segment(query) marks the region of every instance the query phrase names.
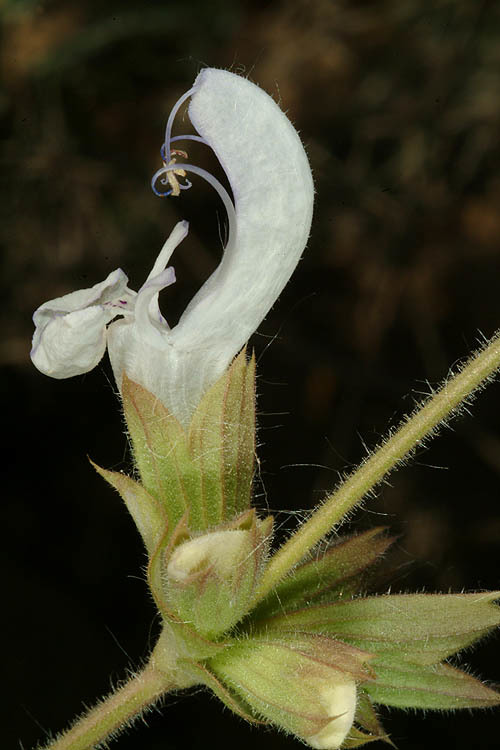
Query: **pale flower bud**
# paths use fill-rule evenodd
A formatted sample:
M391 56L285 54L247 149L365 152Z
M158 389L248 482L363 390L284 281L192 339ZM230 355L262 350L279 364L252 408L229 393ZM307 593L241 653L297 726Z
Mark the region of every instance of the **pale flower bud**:
M335 750L341 746L349 735L354 721L357 702L357 684L374 678L367 664L371 657L368 653L332 638L316 634L284 631L279 633L252 636L240 641L211 660L210 667L222 682L251 708L257 718L269 721L301 739L311 747L323 750Z
M330 680L319 692L319 702L325 709L331 719L326 726L314 735L305 738L311 747L324 750L334 750L340 747L348 733L353 723L356 705L356 686L354 681L338 673L338 681Z
M206 572L210 572L222 580L227 580L242 561L247 552L246 538L249 532L240 530L228 530L216 532L192 539L182 544L176 548L169 561L166 574L173 583L183 583L189 580L191 576Z
M270 526L269 521L259 521L253 512L244 514L234 522L235 528L214 531L182 542L174 547L167 561L164 588L165 595L180 618L191 625L201 634L210 638L216 637L229 629L247 613L268 550Z

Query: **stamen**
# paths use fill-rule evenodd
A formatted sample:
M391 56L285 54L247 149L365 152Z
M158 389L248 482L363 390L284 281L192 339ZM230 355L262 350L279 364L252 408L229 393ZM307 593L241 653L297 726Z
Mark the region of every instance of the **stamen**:
M167 172L167 178L171 188L172 195L176 197L180 195L180 185L177 179L177 176L185 177L186 173L184 169L180 168L177 168ZM164 166L171 166L176 164L176 159L174 158L168 162L168 164L164 162Z
M171 138L170 141L172 144L174 141L183 140L191 140L202 143L206 145L211 145L204 138L198 135L191 135L185 134L187 135L179 135Z
M187 159L188 155L186 151L178 149L170 149L170 158L174 155L182 156L182 157ZM165 144L162 144L160 151L161 157L164 163L168 161L166 155ZM175 140L174 137L171 142Z
M174 120L177 113L182 104L196 91L198 87L194 86L181 96L174 105L171 111L166 125L164 145L165 147L165 153L170 154L171 133Z
M178 196L181 190L189 189L193 184L188 180L184 185L179 183L175 176L185 176L186 172L192 172L203 178L216 190L224 204L227 213L229 227L228 238L225 248L226 252L234 243L236 231L236 217L234 205L228 193L222 184L206 170L191 164L176 164L176 160L171 156L178 155L188 158L186 152L170 148L173 142L181 140L191 140L211 146L204 138L198 135L180 135L172 137L171 133L174 120L180 106L199 88L194 86L179 98L170 112L165 131L165 139L161 149L161 155L163 163L163 167L156 171L151 180L151 186L154 193L159 197ZM166 191L160 191L156 186L158 180L163 185L169 185L170 189Z
M170 167L172 171L169 171L166 177L160 180L161 185L170 185L172 189L165 191L160 191L152 184L151 186L154 194L160 197L167 197L171 195L175 197L179 195L181 190L188 190L192 185L191 181L187 180L185 184L179 183L175 176L176 175L184 177L186 176L185 170L181 167L176 167L176 160L172 159L168 164L164 161L164 167Z
M204 169L195 165L187 164L182 164L183 170L196 174L204 179L216 190L225 206L228 218L229 229L228 240L225 247L226 251L234 241L236 230L236 216L233 203L228 193L222 184L210 173ZM164 185L168 180L168 176L161 181L161 177L178 168L175 164L166 164L152 176L151 185L154 193L158 195L165 195L158 192L155 186L158 180ZM188 187L179 185L182 190Z

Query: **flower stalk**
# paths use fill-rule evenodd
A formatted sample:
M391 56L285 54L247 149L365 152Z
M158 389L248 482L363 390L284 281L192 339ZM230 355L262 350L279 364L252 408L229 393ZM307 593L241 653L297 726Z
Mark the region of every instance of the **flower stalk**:
M144 670L135 675L127 682L74 723L72 727L45 746L44 750L91 750L111 737L115 737L149 709L164 695L177 686L168 680L166 675L149 664Z

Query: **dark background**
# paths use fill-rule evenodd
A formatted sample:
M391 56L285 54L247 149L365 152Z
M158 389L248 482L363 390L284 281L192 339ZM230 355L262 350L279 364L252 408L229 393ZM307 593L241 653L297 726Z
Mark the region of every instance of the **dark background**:
M141 576L145 559L139 538L119 499L87 464L87 454L104 467L128 469L130 462L108 362L83 377L57 382L38 373L29 362L32 311L45 300L100 281L119 265L138 289L164 240L180 217L191 221L190 237L174 257L178 283L165 294L164 311L171 324L220 258L217 199L200 180L180 201L155 199L148 182L160 163L158 151L168 110L204 65L226 67L249 76L276 98L298 128L309 153L318 193L311 241L292 281L252 342L259 357L259 432L261 471L257 502L278 512L278 521L291 529L295 511L309 509L372 444L476 345L479 336L490 336L500 324L500 15L498 2L446 0L292 0L277 2L231 0L62 1L4 0L0 4L1 31L2 221L2 425L8 448L3 454L3 669L8 701L1 746L28 750L50 730L58 730L146 656L159 624ZM357 529L384 523L402 535L381 574L380 591L465 591L499 587L500 389L497 382L481 395L471 411L456 421L353 518ZM214 745L278 749L300 747L292 738L249 728L206 693L167 699L167 708L115 743L118 749L171 750ZM386 725L401 750L438 746L497 748L499 713L420 714L382 711ZM499 641L493 637L463 660L491 681L500 678ZM210 157L192 147L192 158L211 169Z

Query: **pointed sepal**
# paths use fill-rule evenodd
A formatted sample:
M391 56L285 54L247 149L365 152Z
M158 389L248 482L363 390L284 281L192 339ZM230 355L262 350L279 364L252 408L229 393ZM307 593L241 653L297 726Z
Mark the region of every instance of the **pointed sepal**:
M447 664L425 665L412 664L394 659L391 663L385 659L383 664L375 664L376 680L364 688L375 703L394 707L443 710L465 708L493 707L500 704L500 694L472 676Z
M113 487L118 491L125 503L141 535L149 555L152 554L168 527L168 519L164 508L142 485L123 473L110 471L102 468L89 459L95 470Z
M394 747L394 744L383 728L380 722L372 702L362 685L358 690L356 710L354 720L354 725L344 743L345 747L358 747L369 742L380 740Z
M322 555L306 561L300 565L286 578L259 604L254 613L254 619L264 618L277 612L289 611L301 606L331 601L342 598L349 598L352 593L360 587L362 574L380 558L394 541L394 537L387 536L385 527L377 527L359 535L339 540Z
M304 608L278 615L274 615L258 623L260 628L275 629L294 627L314 632L322 632L349 642L380 657L393 657L424 665L437 663L460 650L469 646L500 624L500 608L493 602L500 597L499 592L483 592L470 594L404 594L375 596Z
M191 528L204 528L204 522L200 512L201 498L201 476L199 467L192 460L189 452L186 433L180 423L165 407L157 397L138 384L129 379L124 372L122 386L123 408L132 445L134 458L144 487L165 507L171 530L188 509Z
M342 748L357 748L378 740L384 740L384 737L375 736L364 732L355 726L353 726L344 740L342 744Z
M247 362L245 348L235 359L227 371L205 394L193 415L189 428L189 446L192 459L200 468L202 478L203 510L206 527L218 525L233 518L250 507L255 453L255 361L254 356Z

